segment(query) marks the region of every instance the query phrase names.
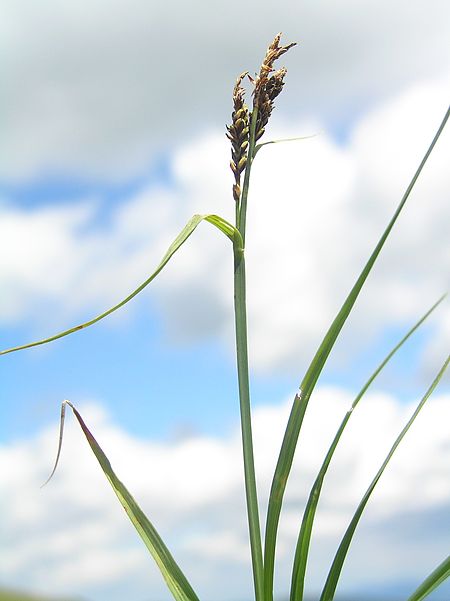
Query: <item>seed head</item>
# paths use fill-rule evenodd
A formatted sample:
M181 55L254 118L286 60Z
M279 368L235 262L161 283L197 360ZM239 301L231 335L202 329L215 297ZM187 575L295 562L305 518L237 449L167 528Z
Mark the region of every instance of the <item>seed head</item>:
M274 100L281 92L284 84L284 80L287 70L284 68L275 71L273 66L275 61L288 51L292 47L296 45L294 42L285 46L280 46L281 34L278 34L268 48L258 75L253 81L255 87L254 94L253 107L258 109L255 140L258 140L263 134L268 121L274 107Z
M235 183L233 186L233 196L236 202L239 201L241 192L240 185L240 177L246 166L247 162L247 153L249 141L249 112L247 107L244 102L245 91L242 86L242 81L246 76L248 72L244 72L237 79L233 92L233 101L234 109L232 113L232 122L230 126L227 126L227 138L231 141L232 149L232 158L230 165L235 177Z
M233 92L233 102L232 123L228 126L226 135L231 142L232 150L232 158L230 165L234 175L233 194L235 201L239 202L241 195L240 179L242 173L246 168L249 159L248 155L251 115L244 101L245 91L242 86L243 79L247 76L254 85L253 98L253 111L257 108L256 119L255 141L259 139L263 134L274 106L274 100L281 92L284 85L284 78L287 72L285 68L275 70L273 66L275 61L297 44L293 43L280 47L281 34L278 34L268 48L258 75L254 78L249 77L247 72L242 73L237 80Z

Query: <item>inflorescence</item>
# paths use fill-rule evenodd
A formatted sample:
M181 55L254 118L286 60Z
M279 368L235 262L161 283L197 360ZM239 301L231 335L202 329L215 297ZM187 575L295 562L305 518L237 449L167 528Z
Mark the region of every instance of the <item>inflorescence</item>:
M232 158L230 165L234 175L235 181L233 185L233 198L238 203L241 195L241 175L244 171L249 161L248 155L250 138L250 129L253 113L256 114L255 134L254 141L259 140L264 133L267 124L274 107L274 100L280 93L284 85L284 78L287 71L284 67L276 71L273 66L275 61L296 44L294 42L285 46L280 46L281 34L278 34L268 48L258 75L254 78L250 77L247 72L242 73L237 80L233 92L233 102L232 123L227 128L227 136L231 142L232 148ZM244 102L245 94L242 82L247 75L254 86L253 95L253 109L251 114Z

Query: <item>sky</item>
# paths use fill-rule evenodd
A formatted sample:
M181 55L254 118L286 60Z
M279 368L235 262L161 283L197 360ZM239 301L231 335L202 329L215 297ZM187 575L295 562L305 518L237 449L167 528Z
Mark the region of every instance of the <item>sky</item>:
M299 42L281 61L289 70L264 140L313 135L302 141L267 146L257 155L252 172L246 245L250 367L257 477L263 518L276 459L293 396L318 345L394 211L447 109L450 84L449 32L450 10L447 1L333 1L226 2L56 1L4 0L0 5L0 43L2 83L0 157L0 348L41 338L81 322L114 305L146 279L189 218L196 213L218 213L232 222L234 211L225 124L230 121L234 80L241 71L257 72L268 43L282 30L284 42ZM55 458L60 404L67 397L78 408L124 482L148 514L203 601L248 601L253 593L245 512L233 330L232 250L228 240L208 224L202 224L152 284L126 307L93 327L45 346L0 357L0 586L88 601L151 601L171 598L159 573L118 504L74 420L69 415L60 466L51 484L41 489ZM450 260L448 245L449 130L441 137L339 339L311 401L287 491L277 551L276 588L278 599L288 594L292 557L303 508L316 472L335 431L358 390L392 347L447 289ZM405 599L448 553L450 489L450 384L447 376L422 412L380 482L361 521L341 578L340 593ZM308 592L319 593L347 522L393 442L447 356L450 336L449 301L443 303L376 381L355 412L328 474L317 516L307 582ZM429 597L433 601L449 599L449 584Z

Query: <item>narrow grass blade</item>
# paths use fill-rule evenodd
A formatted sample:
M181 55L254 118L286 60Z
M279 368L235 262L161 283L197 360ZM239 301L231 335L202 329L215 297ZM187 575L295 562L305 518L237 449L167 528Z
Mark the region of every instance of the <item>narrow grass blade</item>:
M331 567L323 590L319 601L333 601L335 593L342 569L345 560L352 541L353 536L362 514L373 491L391 458L426 402L438 384L445 372L450 361L450 356L449 356L431 385L423 397L409 420L397 438L387 456L363 497L343 537L336 554Z
M255 147L254 153L253 154L253 159L262 147L269 145L282 143L289 142L299 141L313 138L317 136L319 134L312 134L306 136L286 138L273 140L258 144Z
M443 130L450 115L450 107L446 113L431 143L388 225L344 303L331 325L316 353L302 381L299 391L295 397L284 436L272 483L266 522L264 561L265 585L265 601L272 601L273 595L274 561L278 526L284 493L291 468L300 431L309 400L324 366L344 324L352 309L366 280L402 210L424 166Z
M450 555L421 583L421 584L411 596L406 601L421 601L427 597L432 592L450 576Z
M61 453L63 440L65 420L66 406L71 403L67 400L63 400L61 407L60 420L60 424L58 440L58 445L57 452L54 465L50 474L46 481L42 484L41 488L45 487L50 481L55 473L58 466L59 461Z
M435 303L393 348L369 378L356 397L340 425L312 487L304 512L295 552L292 575L290 601L303 601L305 575L308 558L311 536L317 507L324 479L333 456L343 432L355 408L370 386L386 365L395 354L445 298L445 295Z
M60 455L63 435L65 409L66 405L70 406L79 423L88 442L110 484L128 516L156 562L172 594L177 601L199 601L196 594L154 527L142 511L123 483L119 480L113 470L109 461L77 410L70 401L65 400L62 405L59 441L56 462L51 474L46 483L50 480L56 469Z
M150 284L153 280L162 270L172 257L190 236L202 221L206 221L213 225L225 234L234 243L242 246L242 240L240 234L236 228L224 219L216 215L194 215L170 246L166 253L154 272L137 288L133 292L120 302L101 314L88 321L44 339L0 351L0 355L3 355L41 345L51 342L86 328L96 323L121 308L135 297Z

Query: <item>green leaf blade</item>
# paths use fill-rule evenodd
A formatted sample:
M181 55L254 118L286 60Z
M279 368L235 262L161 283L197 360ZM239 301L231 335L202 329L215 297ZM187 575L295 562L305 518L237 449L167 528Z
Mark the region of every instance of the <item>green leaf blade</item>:
M450 577L450 554L419 586L410 597L408 597L407 601L421 601L427 597L431 593L441 584Z
M303 601L304 585L310 544L315 517L324 479L338 444L354 410L372 383L396 353L439 305L447 295L444 295L423 315L392 349L369 378L355 398L350 409L345 415L338 429L327 453L313 485L305 508L295 551L291 583L290 601Z
M449 107L433 139L402 198L391 219L358 278L331 325L317 351L301 383L299 391L295 396L274 474L270 493L266 524L264 559L265 580L264 584L265 594L265 601L273 601L274 564L277 534L283 499L306 409L317 382L334 345L388 237L404 207L417 180L441 134L450 116L450 107Z
M107 457L86 425L80 414L72 404L67 402L71 407L89 444L105 475L129 518L156 562L172 594L177 601L199 601L196 594L156 530L124 485L115 474Z
M167 264L173 256L192 234L202 221L206 221L213 225L230 239L234 245L239 246L242 242L242 238L236 228L224 219L216 215L211 214L209 215L194 215L175 239L169 247L156 269L146 280L124 299L109 309L98 315L90 320L49 337L29 343L0 351L0 355L4 355L49 343L91 326L118 310L128 303L142 291L151 283Z
M340 575L357 526L368 501L390 460L426 402L431 395L443 376L450 362L450 356L448 356L442 367L416 408L413 414L397 438L377 473L362 498L343 537L335 556L319 601L333 601Z

